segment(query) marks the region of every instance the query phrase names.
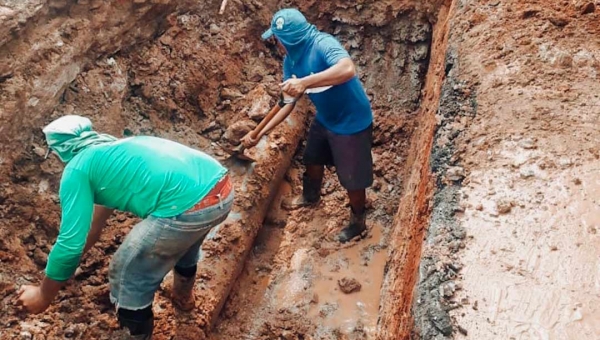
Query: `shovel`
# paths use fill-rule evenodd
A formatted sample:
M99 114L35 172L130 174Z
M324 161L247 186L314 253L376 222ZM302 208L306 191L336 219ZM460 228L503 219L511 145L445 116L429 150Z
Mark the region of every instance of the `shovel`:
M227 163L231 163L235 160L241 161L245 163L250 163L255 162L255 159L246 155L244 152L246 148L243 144L241 144L233 148L225 148L223 147L221 148L231 156L223 162ZM252 139L255 139L259 133L273 118L281 109L284 105L290 103L283 99L283 92L281 95L281 99L268 113L265 117L259 124L252 132L251 135ZM313 93L319 93L327 90L333 86L324 86L315 88L307 89L304 93L308 94ZM296 98L292 102L297 100Z
M227 163L231 163L237 160L241 161L245 163L250 163L255 162L255 159L246 155L244 152L246 148L243 144L241 144L233 148L227 148L223 147L221 148L231 156L223 162ZM285 104L283 101L279 101L279 103L272 108L265 117L259 124L251 133L251 136L254 140L265 125L266 126L271 120L280 110Z

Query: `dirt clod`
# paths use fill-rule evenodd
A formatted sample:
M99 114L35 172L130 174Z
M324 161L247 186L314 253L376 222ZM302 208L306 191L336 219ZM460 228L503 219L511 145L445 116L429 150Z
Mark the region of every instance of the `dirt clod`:
M229 126L223 136L223 139L230 143L234 145L238 145L240 143L240 139L256 127L256 123L250 120L242 120L237 122L236 122Z
M522 140L518 143L521 148L526 149L533 149L537 148L535 139L531 138L527 138Z
M513 205L511 201L505 199L501 199L501 200L496 201L496 208L499 214L506 214L510 212L513 206Z
M351 278L345 277L339 280L338 281L338 287L339 285L341 291L346 294L351 294L351 293L360 291L362 286L355 278Z
M595 6L594 2L588 2L587 4L582 7L581 12L583 15L588 14L594 13L596 9L596 4Z
M23 331L20 333L21 339L26 340L33 339L33 337L31 333L27 331Z
M462 180L465 176L465 173L464 168L460 167L452 167L447 170L447 171L446 175L449 181L458 181Z
M436 329L440 331L443 335L448 336L452 334L453 329L452 322L448 314L439 310L431 310L429 315L429 319Z
M550 17L548 20L554 25L558 27L562 27L566 26L569 22L569 20L567 17L558 15L556 16Z
M447 282L446 282L440 286L440 295L441 295L447 298L453 297L457 288L455 283L453 281L449 281Z

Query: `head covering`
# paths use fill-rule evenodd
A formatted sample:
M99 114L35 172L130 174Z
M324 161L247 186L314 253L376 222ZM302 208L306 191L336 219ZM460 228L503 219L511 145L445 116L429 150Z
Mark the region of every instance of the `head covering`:
M288 8L276 12L271 21L271 28L264 32L261 37L264 41L274 35L283 45L286 49L288 55L294 62L301 58L307 46L312 42L319 32L315 26L309 23L301 12L293 8Z
M118 139L108 134L99 134L92 130L92 122L87 118L76 115L67 115L53 121L43 129L47 143L51 150L55 151L61 160L66 163L68 162L80 152L90 146L116 141Z

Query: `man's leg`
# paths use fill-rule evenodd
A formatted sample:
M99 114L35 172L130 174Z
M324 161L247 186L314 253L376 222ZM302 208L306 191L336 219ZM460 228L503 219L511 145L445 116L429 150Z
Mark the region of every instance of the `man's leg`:
M195 243L179 261L174 267L173 276L172 300L176 307L183 311L188 311L194 308L195 304L195 298L193 294L193 289L195 282L200 247L205 238L204 236L202 239Z
M128 329L132 339L151 339L153 324L152 304L155 293L165 276L192 245L205 235L206 231L193 225L186 231L179 230L171 226L173 219L148 217L136 225L130 232L114 255L109 268L110 295L111 301L117 305L117 314L121 327Z
M302 194L292 198L283 201L283 206L285 209L292 210L317 204L320 200L320 193L324 171L324 165L333 164L333 159L327 139L327 130L319 123L315 120L312 124L308 134L307 144L304 152L303 161L306 167L306 171L303 175L303 190Z
M232 207L234 198L234 190L232 189L229 195L222 201L222 205L207 208L180 216L175 223L179 221L200 223L206 225L206 234L189 248L185 254L176 262L174 269L173 278L172 301L180 310L188 311L194 308L195 304L195 298L193 292L200 252L200 248L206 236L211 229L224 221L227 217Z
M136 224L126 237L114 255L109 267L110 297L112 302L116 304L118 321L121 327L127 329L132 339L151 339L154 321L152 310L152 303L155 290L141 287L145 283L159 280L161 275L156 271L151 271L136 279L137 269L141 266L148 266L141 263L146 261L143 256L148 256L151 243L155 241L157 237L156 232L160 229L156 219L148 218ZM161 267L159 263L156 267Z
M323 179L324 173L324 165L306 165L306 175L313 181L321 183Z
M351 209L358 214L362 214L364 212L366 204L366 189L361 189L357 190L349 190L348 193Z
M151 305L147 307L139 310L131 310L120 308L117 311L117 315L121 328L127 328L131 336L130 339L135 339L146 340L151 339L153 331L154 321L154 317Z
M363 234L366 230L366 188L372 184L373 180L373 171L371 150L372 138L372 125L366 129L353 135L340 135L328 132L329 142L332 147L332 151L337 174L341 184L347 190L351 208L349 225L341 231L337 238L341 242L347 242L355 237Z

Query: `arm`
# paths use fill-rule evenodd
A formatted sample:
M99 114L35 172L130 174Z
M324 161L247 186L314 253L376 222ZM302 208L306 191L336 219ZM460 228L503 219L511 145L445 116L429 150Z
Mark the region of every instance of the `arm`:
M103 228L105 227L107 219L110 217L114 210L104 207L105 206L96 205L94 209L93 221L92 222L91 229L88 235L83 254L86 254L94 245L98 240L101 234Z
M30 285L21 287L18 293L19 297L18 303L23 304L30 313L39 313L46 310L60 289L75 271L79 263L86 241L92 220L93 208L93 194L86 174L77 170L73 170L66 168L61 181L59 197L61 202L62 214L61 226L58 237L49 255L46 270L46 275L40 287Z
M317 87L342 84L353 78L356 74L356 72L354 64L350 58L343 58L333 66L323 71L300 79L306 89L314 88Z
M287 79L281 85L283 90L297 97L303 94L306 89L325 86L333 86L342 84L350 80L356 76L356 71L355 66L349 54L339 42L333 36L327 36L317 42L317 52L319 57L327 67L325 70L299 79Z
M282 90L289 93L294 96L300 96L308 89L317 87L342 84L353 78L356 74L356 72L354 64L350 58L343 58L336 63L336 64L321 72L307 76L303 78L290 78L279 85L282 86Z

